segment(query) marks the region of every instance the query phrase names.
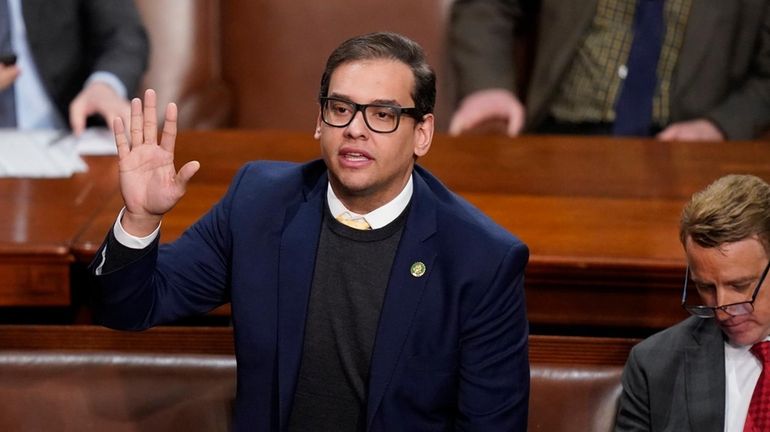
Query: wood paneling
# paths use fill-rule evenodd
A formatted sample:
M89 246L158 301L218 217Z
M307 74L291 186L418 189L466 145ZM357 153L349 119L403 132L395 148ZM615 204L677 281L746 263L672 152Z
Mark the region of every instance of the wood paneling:
M26 326L0 325L0 350L97 351L129 352L133 353L200 354L233 355L233 329L228 327L158 327L142 332L132 332L118 331L96 326ZM638 343L638 339L559 336L542 336L532 335L530 339L529 355L531 363L543 363L573 365L596 365L623 366L629 351L634 344Z
M423 47L429 62L437 71L437 111L440 122L448 121L453 103L445 56L445 28L450 0L401 0L385 2L374 0L347 1L343 0L299 1L232 0L222 3L224 78L235 90L234 125L240 128L277 128L312 132L318 112L318 95L320 81L327 57L344 40L361 34L379 31L393 31L401 33L419 42Z

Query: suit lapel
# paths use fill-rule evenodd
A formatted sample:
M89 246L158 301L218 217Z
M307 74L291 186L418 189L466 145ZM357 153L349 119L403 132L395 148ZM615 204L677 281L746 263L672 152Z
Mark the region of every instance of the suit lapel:
M56 12L56 8L51 8L45 0L22 0L21 5L22 15L24 20L26 35L28 43L31 49L37 46L43 37L46 30L49 30L46 25L40 25L40 23L47 23L51 22L51 17L47 16L46 5L50 8L54 14L62 12Z
M687 348L685 362L685 381L687 404L691 430L720 432L724 430L725 386L724 342L722 334L713 320L702 321L692 334L696 342Z
M327 182L327 178L324 174L308 194L306 200L295 207L287 210L286 220L279 253L278 329L278 370L280 430L284 430L287 426L296 383L303 344L308 301L312 280L323 212L323 206Z
M23 19L24 17L25 26L30 22L37 19L44 18L41 14L44 12L45 0L23 0L20 2ZM27 33L29 33L29 29L27 29Z
M428 186L415 170L414 175L414 193L412 198L410 211L394 261L382 309L371 362L369 384L367 410L367 430L371 427L372 421L399 359L403 345L409 333L414 316L418 308L425 286L430 278L437 253L431 238L436 230L436 206ZM427 270L420 276L414 276L411 271L413 263L422 262Z
M597 11L598 0L584 0L567 2L559 1L551 6L560 9L548 17L541 17L541 24L545 24L554 29L564 29L565 33L553 39L559 43L553 45L553 57L543 59L547 62L553 62L554 73L551 79L560 80L575 58L581 41L591 27ZM543 18L549 20L554 19L560 22L544 22ZM570 48L565 48L565 43Z
M686 88L688 83L692 81L692 77L700 72L702 58L711 47L709 38L715 34L710 29L720 28L719 20L721 14L730 3L722 0L693 0L688 18L683 42L679 51L676 69L673 79L672 100L677 100Z

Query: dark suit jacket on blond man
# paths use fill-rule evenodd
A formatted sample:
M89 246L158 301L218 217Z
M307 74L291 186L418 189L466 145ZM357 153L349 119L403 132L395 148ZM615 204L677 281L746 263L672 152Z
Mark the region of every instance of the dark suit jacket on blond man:
M69 105L81 90L89 75L97 70L113 73L125 86L128 98L134 95L148 63L149 51L149 42L136 7L132 0L22 0L22 13L26 29L28 43L44 87L65 121L68 117Z
M705 117L710 119L731 139L751 139L770 125L770 3L766 0L692 0L684 38L672 79L670 101L671 123ZM458 69L458 84L460 97L484 88L514 88L513 42L516 25L532 18L524 12L524 3L531 0L455 0L453 37L462 39L469 49L454 50L451 54ZM581 39L591 24L598 0L541 0L540 5L538 31L535 59L526 98L527 130L536 129L549 115L550 104L577 51Z
M641 431L662 432L724 432L725 413L725 370L724 337L714 320L691 317L686 320L645 340L633 348L623 374L623 392L621 396L615 432Z
M390 272L371 357L365 410L367 431L522 431L526 429L529 374L523 276L528 257L528 247L443 186L437 179L418 166L413 172L414 190L403 231ZM326 204L328 179L325 163L317 161L302 165L285 162L251 162L238 173L224 199L173 243L158 247L157 242L141 252L138 258L123 263L114 244L107 247L104 273L97 277L103 302L102 318L105 325L125 329L142 329L192 314L202 313L228 301L232 303L238 382L234 423L234 431L284 431L288 427L300 366L309 299ZM411 270L420 261L425 272Z

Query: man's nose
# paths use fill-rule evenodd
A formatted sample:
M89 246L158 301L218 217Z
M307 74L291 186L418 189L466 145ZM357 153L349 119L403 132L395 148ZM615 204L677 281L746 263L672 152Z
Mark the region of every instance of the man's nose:
M368 132L368 127L365 120L364 115L365 115L363 110L358 110L353 116L351 121L345 129L352 135L356 135L357 136Z
M748 299L742 297L736 293L722 287L717 287L715 290L715 294L716 306L721 306L748 300Z

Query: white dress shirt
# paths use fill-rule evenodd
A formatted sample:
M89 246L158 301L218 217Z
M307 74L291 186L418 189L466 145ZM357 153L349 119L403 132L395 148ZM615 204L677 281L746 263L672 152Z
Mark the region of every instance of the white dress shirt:
M403 190L393 199L384 205L364 215L358 214L347 209L334 192L330 183L327 188L327 200L330 211L333 217L337 218L341 215L345 215L346 218L354 220L360 219L364 219L372 229L376 229L381 228L387 225L398 217L408 205L411 199L413 191L413 180L411 175Z

